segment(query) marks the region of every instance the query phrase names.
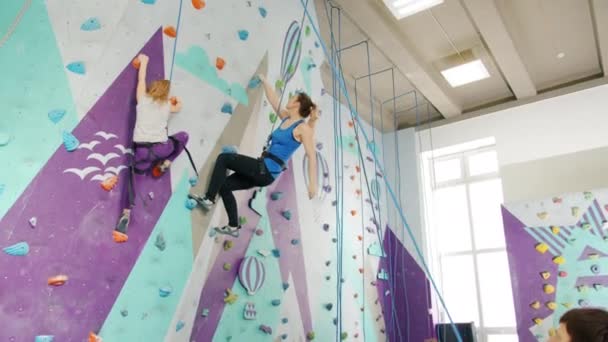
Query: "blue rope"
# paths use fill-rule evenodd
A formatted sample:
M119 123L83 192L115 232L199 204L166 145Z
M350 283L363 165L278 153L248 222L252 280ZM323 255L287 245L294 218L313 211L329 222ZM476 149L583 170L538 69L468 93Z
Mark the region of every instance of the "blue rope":
M173 49L171 67L169 80L172 81L174 65L175 61L176 51L179 34L180 28L182 10L183 0L180 0L176 28L176 36L174 41L174 45Z
M415 250L420 260L424 270L437 295L439 301L445 310L450 322L453 331L456 336L458 341L462 342L461 336L457 329L447 308L445 301L439 292L438 287L430 273L429 268L425 261L420 247L417 243L413 233L409 225L401 207L398 202L395 193L385 177L384 182L394 204L398 209L399 215L402 222L414 244ZM339 75L340 87L345 96L351 110L351 118L360 126L362 126L358 113L354 112L351 100L350 100L343 76L337 72L338 69L333 61L334 60L329 60L333 72ZM317 25L315 25L308 10L304 5L303 0L300 0L301 3L307 16L311 22L312 27L326 56L329 56L326 45L323 41ZM367 143L369 144L369 138L363 129L362 131L363 135ZM376 151L372 151L373 156L377 159ZM382 165L379 165L380 170L384 174Z

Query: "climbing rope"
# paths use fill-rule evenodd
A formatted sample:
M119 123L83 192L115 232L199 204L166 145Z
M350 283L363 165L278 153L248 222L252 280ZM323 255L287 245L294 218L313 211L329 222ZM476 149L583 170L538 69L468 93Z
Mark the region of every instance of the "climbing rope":
M456 336L458 341L462 342L461 336L457 329L447 308L445 301L439 292L438 287L430 273L429 268L425 261L421 250L408 223L404 213L391 186L386 178L384 178L385 185L398 212L403 225L406 229L410 238L414 245L416 253L420 259L422 268L433 287L437 295L438 299L445 311L448 317L453 331ZM358 114L353 111L352 101L351 101L347 91L343 75L339 73L336 64L332 58L330 58L329 62L334 73L340 76L339 79L339 85L351 110L351 117L355 123L362 127L362 124ZM303 5L305 13L308 18L320 44L326 56L329 57L330 55L325 44L322 39L321 35L318 28L314 23L310 14L303 0L299 1ZM364 130L362 132L366 142L369 145L370 140ZM377 155L376 151L371 152L377 160ZM384 174L382 165L378 165L383 175Z
M176 36L175 36L173 49L171 66L169 80L172 81L173 73L175 62L176 52L177 46L180 30L181 19L183 0L180 0L177 19L176 28Z
M20 23L23 17L27 11L31 6L32 2L32 0L25 0L25 1L20 11L19 11L12 24L10 25L5 34L1 39L0 37L0 48L2 48L7 41L8 41L15 31Z

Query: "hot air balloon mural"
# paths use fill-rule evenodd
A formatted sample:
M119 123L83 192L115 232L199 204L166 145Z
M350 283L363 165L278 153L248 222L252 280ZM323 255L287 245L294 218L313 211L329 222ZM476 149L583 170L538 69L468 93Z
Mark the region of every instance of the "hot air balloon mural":
M246 289L249 295L254 295L263 285L265 281L266 272L264 264L257 257L253 256L249 256L244 258L240 265L238 274L241 285Z
M317 169L318 194L318 198L325 199L326 195L332 191L329 181L329 168L328 164L326 160L323 156L321 152L323 147L322 143L317 143L316 147ZM303 172L305 179L306 186L308 187L310 180L308 174L308 157L306 154L303 159Z
M294 75L300 62L301 52L301 30L297 21L293 21L290 25L285 36L282 52L281 69L282 84L285 85L289 82Z

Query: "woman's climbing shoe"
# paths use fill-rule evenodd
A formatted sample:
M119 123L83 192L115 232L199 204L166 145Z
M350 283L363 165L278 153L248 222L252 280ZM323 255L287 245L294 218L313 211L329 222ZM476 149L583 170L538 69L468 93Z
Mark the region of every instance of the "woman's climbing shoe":
M130 209L123 209L122 214L114 231L113 232L113 238L116 243L122 243L128 241L127 231L129 223L130 217Z
M209 210L214 204L214 202L204 196L201 196L193 194L189 194L188 197L196 201L198 205L205 209L205 210Z
M229 235L233 237L239 237L240 233L241 226L236 227L232 227L228 225L221 227L215 227L214 230L220 234Z
M163 176L169 169L171 164L171 160L163 160L155 165L152 169L151 173L154 178L159 178Z

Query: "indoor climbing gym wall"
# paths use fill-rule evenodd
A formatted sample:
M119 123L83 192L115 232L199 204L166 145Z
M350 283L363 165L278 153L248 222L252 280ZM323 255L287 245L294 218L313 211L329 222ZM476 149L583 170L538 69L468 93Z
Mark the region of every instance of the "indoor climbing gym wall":
M326 93L319 67L328 60L318 36L314 5L298 0L151 0L123 1L7 0L0 11L0 102L5 109L0 118L0 156L6 165L0 171L0 305L0 341L188 341L386 341L421 341L432 336L428 284L423 272L387 224L387 200L385 184L377 156L383 149L379 141L365 142L360 133L380 137L381 133L350 116L351 112ZM215 235L213 228L227 221L221 204L205 213L188 200L188 193L203 193L217 154L238 152L258 157L270 131L279 123L263 93L257 74L264 74L286 98L297 91L306 91L322 110L315 132L319 195L308 200L308 158L301 148L290 161L288 169L269 187L237 193L242 230L239 239ZM140 52L149 55L148 80L171 79L171 93L181 98L184 108L170 119L169 133L186 132L191 161L183 152L160 179L134 174L133 191L128 189L138 67L133 61ZM113 229L130 197L135 198L126 241L113 238Z
M539 201L508 204L504 205L502 210L512 279L518 329L519 340L523 342L532 341L545 341L556 333L560 317L570 309L590 306L608 308L608 297L605 293L608 282L608 247L606 243L608 239L608 189L599 189L580 193L571 193Z

